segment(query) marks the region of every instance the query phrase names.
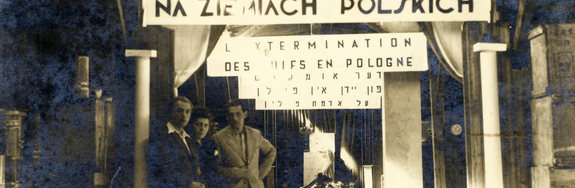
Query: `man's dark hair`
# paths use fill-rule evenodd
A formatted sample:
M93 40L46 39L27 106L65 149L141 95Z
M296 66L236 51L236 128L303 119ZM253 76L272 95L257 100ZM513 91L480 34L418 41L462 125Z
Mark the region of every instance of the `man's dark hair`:
M182 102L188 103L193 109L193 105L189 99L188 99L184 96L177 96L172 99L168 105L168 113L171 113L174 107L174 104L179 101Z
M191 116L190 121L191 123L195 122L196 119L201 118L205 118L211 121L212 121L213 117L214 118L209 110L205 108L200 107L196 108L195 108Z
M241 106L242 111L246 111L246 108L244 103L243 100L241 100L236 98L231 100L226 104L226 114L229 107L232 107L237 106Z

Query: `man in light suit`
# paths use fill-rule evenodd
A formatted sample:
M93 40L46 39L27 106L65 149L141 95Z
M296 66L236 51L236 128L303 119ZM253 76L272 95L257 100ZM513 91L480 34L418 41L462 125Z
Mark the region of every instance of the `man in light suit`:
M276 150L270 142L263 137L260 131L251 127L244 125L244 121L248 114L243 108L242 102L238 98L228 102L226 116L229 125L217 133L213 135L212 139L217 143L219 153L218 170L224 180L222 182L224 187L245 188L264 188L263 180L271 168L276 156ZM260 165L259 162L260 150L265 157Z

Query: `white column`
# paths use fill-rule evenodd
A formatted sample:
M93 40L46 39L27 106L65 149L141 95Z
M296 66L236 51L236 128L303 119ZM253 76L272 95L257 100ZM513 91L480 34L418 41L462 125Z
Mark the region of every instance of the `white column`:
M500 125L498 89L497 58L497 51L506 51L507 45L503 43L476 43L473 47L475 52L480 52L480 65L482 100L483 127L485 170L485 187L492 188L503 188L503 178L502 159L501 142Z
M0 155L0 188L5 188L6 184L5 186L5 173L4 175L5 169L5 164L6 156L4 155Z
M135 126L134 145L135 149L134 154L134 187L139 188L148 188L147 175L147 156L146 151L148 146L149 132L150 102L150 59L157 56L157 50L133 50L129 49L125 51L125 57L136 57L136 70L135 115Z
M363 165L362 173L363 183L364 186L362 187L369 188L374 187L373 184L373 165Z

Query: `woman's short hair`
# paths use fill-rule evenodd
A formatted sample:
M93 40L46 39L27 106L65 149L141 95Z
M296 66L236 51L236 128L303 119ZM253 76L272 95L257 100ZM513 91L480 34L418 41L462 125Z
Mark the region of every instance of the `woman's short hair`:
M194 109L191 115L190 121L191 123L195 122L196 119L201 118L205 118L211 121L214 118L209 110L205 108L199 107Z

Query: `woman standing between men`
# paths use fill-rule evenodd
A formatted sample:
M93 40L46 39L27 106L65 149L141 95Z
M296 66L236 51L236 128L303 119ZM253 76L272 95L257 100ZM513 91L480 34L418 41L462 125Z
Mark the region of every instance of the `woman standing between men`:
M210 137L206 137L211 127L210 123L213 117L208 109L202 108L195 108L191 116L191 121L192 126L187 126L192 129L192 137L196 145L197 151L197 155L199 159L200 167L201 171L200 178L204 183L208 187L218 187L219 178L219 174L217 172L217 144L208 138Z

